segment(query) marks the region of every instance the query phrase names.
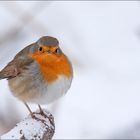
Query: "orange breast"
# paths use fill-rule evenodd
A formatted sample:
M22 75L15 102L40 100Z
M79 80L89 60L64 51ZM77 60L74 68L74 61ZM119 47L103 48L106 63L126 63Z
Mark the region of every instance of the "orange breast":
M32 57L34 59L38 62L40 69L40 71L43 76L43 78L47 80L47 82L51 83L51 82L55 81L58 77L60 75L64 75L68 78L70 78L72 75L72 70L71 65L66 56L62 54L63 55L58 56L54 55L41 54L43 55L33 54Z

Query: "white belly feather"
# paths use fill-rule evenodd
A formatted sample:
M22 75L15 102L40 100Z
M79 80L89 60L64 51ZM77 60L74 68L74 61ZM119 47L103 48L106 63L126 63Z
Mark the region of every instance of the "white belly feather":
M44 85L44 87L40 89L37 89L41 92L39 92L40 96L40 98L35 98L33 102L35 102L40 104L44 104L48 103L46 104L50 103L64 95L70 87L71 83L71 79L69 79L66 77L62 75L56 80L56 81L50 84Z
M18 76L9 80L9 86L14 96L25 102L30 102L40 104L48 104L52 102L65 94L70 87L72 79L72 76L71 78L67 78L67 77L63 75L59 75L58 79L55 81L51 83L47 83L46 80L43 79L38 69L37 63L33 63L29 68L28 70L25 70L21 76Z

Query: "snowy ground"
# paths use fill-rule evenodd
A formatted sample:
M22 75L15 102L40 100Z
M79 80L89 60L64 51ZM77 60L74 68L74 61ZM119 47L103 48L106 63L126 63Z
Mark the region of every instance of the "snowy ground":
M0 45L0 68L2 68L19 50L32 42L37 40L41 35L51 35L59 38L62 47L64 51L71 59L74 69L74 79L71 88L66 96L59 100L58 104L58 109L54 115L56 122L56 132L54 138L123 138L140 138L140 85L140 35L139 37L140 29L140 3L136 1L135 2L129 1L108 2L106 1L94 2L55 1L41 4L44 9L33 19L40 22L46 30L39 31L31 26L32 22L23 29L15 40L5 43L5 42ZM10 108L9 104L14 102L17 111L20 115L21 119L28 114L23 104L12 96L7 86L7 82L4 80L0 82L0 93L1 91L0 106L1 113L6 114L5 106ZM14 27L21 24L19 20L13 17L13 13L8 10L6 3L0 2L0 15L1 19L0 28L0 36L3 36L10 27ZM38 2L16 2L22 7L27 10L37 13L40 7L32 9L32 5ZM35 108L34 104L32 107Z

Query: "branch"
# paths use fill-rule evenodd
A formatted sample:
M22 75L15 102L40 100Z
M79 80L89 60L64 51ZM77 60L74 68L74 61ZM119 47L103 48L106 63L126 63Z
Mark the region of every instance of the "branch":
M46 110L42 110L45 112L43 114L39 113L39 111L34 112L33 115L34 113L34 118L30 117L32 116L30 115L19 123L11 130L7 133L1 136L1 139L18 139L22 140L29 139L36 139L51 140L54 134L55 129L54 120L53 116L47 111Z

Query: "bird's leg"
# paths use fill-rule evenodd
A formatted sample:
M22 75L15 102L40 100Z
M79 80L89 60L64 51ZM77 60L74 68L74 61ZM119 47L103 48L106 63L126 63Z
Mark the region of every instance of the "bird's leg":
M30 108L25 101L24 103L30 113L31 117L34 118L33 112L32 112Z
M44 112L40 105L38 103L39 111L40 109L40 114L44 116L46 118L47 117L52 125L54 125L53 121L52 121L48 115L44 113Z
M40 112L40 114L45 115L44 111L43 110L39 104L38 105Z
M39 110L41 114L44 114L43 110L39 104L38 103Z

